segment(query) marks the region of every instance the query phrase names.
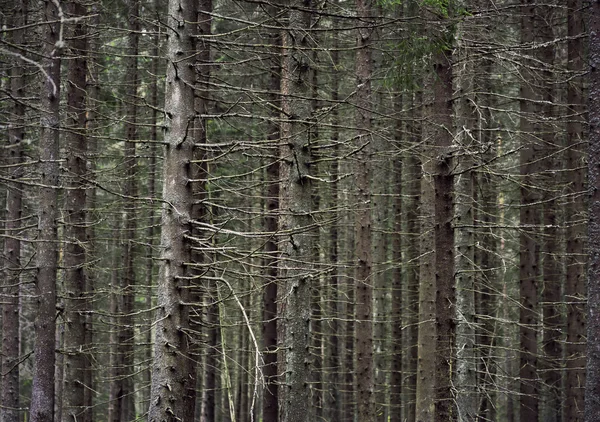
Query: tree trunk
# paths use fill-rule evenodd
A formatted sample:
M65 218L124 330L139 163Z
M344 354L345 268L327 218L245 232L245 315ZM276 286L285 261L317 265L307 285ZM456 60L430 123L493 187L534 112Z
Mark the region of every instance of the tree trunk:
M165 103L168 124L165 134L165 144L162 224L161 239L161 267L158 285L158 299L157 320L150 407L148 417L149 422L184 420L189 413L186 397L190 382L195 383L195 377L189 378L189 340L185 329L189 327L188 307L181 305L189 301L189 280L191 273L188 263L192 260L189 235L192 231L191 217L193 202L190 159L193 155L194 139L189 132L194 120L194 87L196 79L193 63L195 24L197 17L197 3L190 0L170 0L168 6L168 22L169 34L167 51L168 63Z
M573 221L567 221L569 229L566 234L566 281L564 294L567 304L566 312L567 324L567 340L565 344L565 354L566 380L565 389L566 398L563 408L563 420L571 422L583 421L584 412L585 360L585 302L586 278L584 261L585 227L584 223L586 186L584 170L581 164L584 156L584 105L582 75L584 68L584 55L583 40L580 36L583 32L582 0L568 0L568 68L574 78L567 86L567 101L571 117L567 123L566 175L568 184L567 191L573 195L567 204L566 213Z
M589 152L588 162L589 206L588 238L589 242L588 291L587 350L585 402L584 419L587 422L597 421L600 414L600 253L600 189L600 46L600 1L591 1L587 10L588 18L587 26L589 31L589 103Z
M279 231L285 234L280 238L279 249L281 254L278 277L283 288L279 291L280 305L280 324L278 328L284 355L282 385L285 393L279 397L280 422L305 422L310 420L306 406L310 402L309 391L310 368L309 359L310 296L313 277L310 261L313 251L309 229L311 223L312 187L310 163L311 157L311 146L309 119L311 112L310 89L312 71L309 53L312 38L305 33L311 26L311 1L292 1L289 11L288 28L283 37L284 52L281 85L283 121L280 148L280 206Z
M21 226L22 204L23 194L19 183L24 174L23 164L24 160L25 114L25 106L22 100L25 94L25 72L24 63L20 62L12 66L10 74L10 95L16 100L12 106L13 120L8 130L8 158L4 164L12 167L9 176L11 182L7 185L6 208L6 222L4 228L6 235L3 240L4 253L1 265L4 269L2 273L2 359L0 385L1 392L0 401L0 420L4 422L18 422L20 418L20 392L19 388L20 376L19 362L20 356L19 332L20 328L19 313L21 261L21 242L18 236ZM24 40L25 31L22 27L27 23L28 1L16 1L11 18L14 29L11 41L14 45L21 46Z
M475 328L475 273L474 210L475 206L474 175L475 154L480 147L477 137L477 108L475 94L475 76L476 62L474 58L475 52L469 41L477 38L469 26L474 24L474 19L466 19L460 22L457 53L461 64L457 72L457 90L461 96L456 108L457 122L457 140L459 157L456 170L458 174L455 181L456 198L455 203L456 255L455 259L456 271L456 376L455 380L456 394L457 418L459 422L475 421L478 409L477 384L477 366ZM474 5L467 3L468 8Z
M263 293L263 327L264 369L265 387L263 393L263 422L277 422L279 412L278 408L277 359L277 300L278 291L277 246L276 234L278 226L277 218L277 211L279 207L279 163L274 155L270 160L266 170L267 176L267 189L265 227L266 231L271 234L265 245L265 263L267 277ZM269 85L269 101L275 105L272 112L274 118L268 127L267 139L275 146L281 137L280 126L277 120L280 114L276 111L281 105L279 92L281 85L281 30L275 29L269 33L274 50L270 62Z
M533 176L537 170L537 149L533 135L534 127L532 122L536 117L537 109L534 104L535 94L532 87L531 61L526 59L522 69L525 79L521 85L520 115L520 128L522 139L522 146L520 160L521 170L520 249L520 295L521 301L519 322L520 326L520 416L522 421L536 421L538 417L538 398L539 390L537 368L537 335L538 313L537 284L540 270L539 263L539 243L537 228L540 224L539 209L535 204L539 198L537 193L532 187L535 183ZM521 43L527 47L534 42L534 18L535 8L533 0L521 0ZM531 49L526 49L527 54L532 54Z
M43 24L44 32L44 58L42 62L46 75L41 93L41 131L39 144L41 185L39 189L38 233L37 240L35 285L36 289L37 311L35 326L34 365L30 418L31 422L50 422L54 421L55 365L56 291L58 252L58 234L57 230L59 173L60 79L60 56L64 41L61 37L61 18L63 11L58 9L53 2L47 0L44 4L44 17L47 22Z
M86 24L82 19L75 22L72 34L71 51L74 56L69 62L67 93L68 130L66 137L69 152L66 157L67 179L66 183L68 188L65 192L65 224L64 233L65 239L64 264L65 304L64 319L65 323L64 342L64 385L62 403L62 421L67 422L84 418L87 411L84 401L86 387L83 383L86 371L90 371L86 348L86 313L89 302L86 299L87 291L85 267L86 261L86 251L84 246L86 242L86 190L83 178L86 177L87 146L85 129L86 123L86 103L85 99L87 62L86 57L88 46ZM69 4L71 17L83 17L86 13L86 7L78 1L74 1Z
M371 84L372 72L372 46L373 24L371 20L372 7L371 0L357 0L356 4L359 27L357 32L356 74L357 78L356 104L357 150L355 173L356 204L355 237L355 248L357 264L355 277L356 289L356 305L355 314L356 320L355 335L356 343L355 394L357 406L356 415L361 422L375 422L374 388L373 323L372 232L371 199L371 153L372 147L371 120L372 98Z

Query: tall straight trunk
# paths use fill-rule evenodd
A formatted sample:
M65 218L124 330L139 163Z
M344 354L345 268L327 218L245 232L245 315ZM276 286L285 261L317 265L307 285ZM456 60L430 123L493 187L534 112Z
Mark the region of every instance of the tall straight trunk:
M147 316L145 330L144 362L152 362L152 327L154 314L151 310L153 305L153 291L155 262L154 257L156 227L159 222L156 215L155 207L149 207L147 225L145 234L147 243L145 273L145 284L146 288L145 305ZM148 165L148 180L147 195L150 199L156 196L156 181L158 176L157 161L158 150L157 146L158 136L158 109L159 105L158 94L158 78L154 78L150 86L150 103L153 107L150 113L150 141ZM142 371L142 410L146 411L150 402L151 392L151 364ZM150 71L152 75L159 75L160 34L158 31L153 38L152 59ZM159 0L154 0L153 4L154 10L157 16L160 10Z
M389 422L402 422L403 394L403 378L406 374L402 371L405 351L403 341L403 318L405 314L403 304L402 259L403 229L403 190L402 186L403 172L403 157L398 157L393 166L394 181L393 186L392 218L394 223L391 243L393 268L392 274L391 295L391 350L392 356L390 380L390 389ZM395 93L395 132L396 142L400 144L403 137L403 126L400 117L402 110L402 97L401 93Z
M476 67L481 69L480 75L475 79L476 103L479 107L476 131L479 145L484 151L481 155L481 159L487 166L476 175L475 186L477 209L474 217L476 224L483 227L476 231L475 244L480 246L475 249L475 267L480 269L475 276L475 300L477 336L477 343L480 351L479 370L477 384L481 392L477 421L496 420L497 396L494 386L497 382L495 378L497 363L494 358L495 329L496 304L494 292L500 287L497 268L498 246L497 237L494 232L498 219L497 211L498 191L494 164L497 153L496 143L491 134L492 120L490 109L493 105L491 97L492 89L491 79L492 61L486 58L477 61ZM491 17L486 17L483 23L486 34L491 34ZM481 9L488 8L488 0L479 2Z
M540 225L539 209L535 204L538 199L538 194L532 187L535 183L533 176L537 170L537 158L535 140L533 136L534 128L532 121L537 118L536 113L538 111L533 102L536 97L532 87L531 60L526 60L523 64L523 72L525 79L521 85L520 115L520 130L522 138L522 147L520 157L521 175L520 240L520 295L521 301L519 322L520 326L520 414L521 420L534 421L538 419L538 397L539 391L537 367L537 356L538 292L537 285L539 273L539 244L536 226ZM534 40L535 5L533 0L521 0L521 41L524 46L530 46ZM533 54L528 48L527 53Z
M457 166L458 175L455 180L456 208L455 222L456 232L456 318L457 322L456 335L456 376L455 381L456 393L457 421L464 422L475 420L478 408L476 344L475 331L475 274L474 209L475 202L474 179L474 154L480 147L479 142L476 138L477 110L475 94L475 73L476 65L473 48L469 41L473 36L470 26L476 23L472 20L465 19L460 23L457 49L461 64L458 68L456 85L461 96L456 108L457 122L457 131L456 135L460 157ZM475 4L467 4L472 8Z
M434 235L435 263L436 339L435 356L436 375L435 416L437 420L452 421L456 415L454 397L452 396L455 347L455 294L454 253L453 200L454 182L452 153L450 149L453 141L452 98L453 90L452 75L452 51L447 47L452 45L451 35L443 34L444 50L435 53L433 59L434 78L432 82L433 96L433 104L429 110L433 113L425 118L433 127L430 134L434 147L430 159L434 160L434 171L433 175L435 204ZM441 25L449 25L445 21Z
M583 420L585 375L585 342L584 301L586 286L584 251L585 241L585 226L584 222L585 206L584 202L586 189L584 170L581 165L584 154L584 105L582 75L584 68L584 54L583 41L580 36L583 32L582 0L568 0L568 69L575 78L570 81L567 88L567 100L570 118L567 123L567 142L566 163L568 192L574 196L568 201L566 214L573 220L567 222L569 229L566 234L566 279L564 295L566 299L567 339L565 346L566 373L565 390L566 398L563 408L563 420L577 422Z
M114 370L117 376L111 381L110 394L111 405L109 409L109 421L127 421L135 419L135 407L133 378L134 366L134 319L133 315L135 299L136 269L134 263L135 256L137 251L135 237L137 229L137 213L135 199L137 192L137 164L135 140L137 136L137 91L139 83L138 78L138 49L140 28L139 19L139 0L127 0L128 33L127 38L127 56L125 60L126 74L124 78L126 103L123 109L126 115L124 157L123 212L123 234L122 255L123 271L119 283L119 297L117 301L117 322L116 366Z
M19 390L20 374L19 366L20 350L19 333L20 329L19 312L21 261L21 243L17 235L21 227L22 203L23 195L19 182L24 174L23 164L24 154L23 142L25 135L25 107L22 99L25 94L25 71L23 63L17 63L11 68L10 92L15 101L12 107L12 118L8 132L8 157L5 164L12 167L9 175L11 182L7 187L5 224L4 229L6 236L3 241L4 254L0 266L4 269L0 286L3 298L2 309L2 353L0 379L0 419L4 422L18 422L20 418L20 394ZM14 29L11 41L14 45L22 45L25 31L22 27L27 23L28 1L17 1L11 18Z
M536 40L544 46L537 49L536 55L543 68L537 75L541 78L539 92L539 97L542 101L538 115L545 120L537 123L535 132L542 141L544 158L541 164L543 171L540 176L543 189L541 196L543 203L543 242L541 248L543 258L542 269L542 279L543 283L541 308L543 325L543 346L544 354L543 371L541 375L544 384L543 397L544 401L542 419L547 422L560 421L562 415L561 406L563 386L560 366L563 353L561 343L562 320L561 316L562 266L560 255L560 241L558 228L558 211L557 190L553 188L556 184L555 169L559 168L558 156L560 148L556 127L551 122L555 114L553 108L556 103L552 70L555 56L553 27L555 11L551 1L548 5L540 5L536 14Z
M312 80L311 60L308 51L312 45L311 37L307 32L311 26L311 1L291 1L289 12L288 29L283 36L284 51L281 84L283 121L281 125L280 160L280 204L279 231L286 234L281 236L279 245L280 257L278 277L283 288L279 293L280 323L278 327L280 341L284 356L281 385L286 391L279 396L280 422L304 422L310 420L306 406L310 402L309 389L310 369L309 354L310 301L311 285L314 281L310 262L313 252L309 227L311 223L312 187L310 163L311 157L311 146L309 119L311 114L310 87Z
M50 1L45 1L44 6L44 54L42 64L46 74L41 95L40 107L42 111L39 147L41 183L38 199L38 230L36 256L35 289L37 305L37 312L35 324L34 363L32 394L30 410L30 422L52 422L54 418L55 368L56 292L58 254L58 189L59 181L60 73L60 62L61 48L64 42L61 38L61 31L63 11Z
M207 147L208 139L208 120L204 117L208 112L208 106L210 98L209 85L211 65L209 39L212 32L212 0L202 0L198 3L195 29L198 35L193 47L196 52L195 61L196 74L195 85L195 112L200 117L195 121L194 136L195 140L194 153L194 163L192 167L194 202L192 208L192 217L197 223L206 223L210 213L205 201L210 200L208 189L208 169L209 151ZM208 315L207 326L193 322L192 330L208 336L209 342L206 346L198 340L191 351L192 359L187 360L190 381L186 387L185 397L187 412L184 419L192 419L198 412L201 417L207 416L210 420L214 420L215 408L216 380L215 373L219 350L218 344L218 328L210 323L210 318L217 318L218 307L212 305L206 308ZM213 258L210 253L202 252L210 243L199 224L193 226L194 246L201 249L192 249L192 260L196 266L193 270L195 288L190 298L193 303L200 304L206 300L212 303L212 297L216 297L215 282L203 280L203 275L210 275L209 270ZM198 376L198 365L204 348L207 352L203 379ZM198 308L194 313L202 315L204 311Z
M340 374L342 365L341 354L341 345L340 333L342 326L340 319L342 315L340 299L340 290L341 286L338 265L340 258L339 244L340 230L338 220L340 213L338 209L339 203L339 162L338 158L339 150L339 129L340 119L338 107L334 106L331 113L331 122L332 126L331 139L334 146L332 151L333 157L329 169L331 181L331 188L328 207L332 210L332 221L329 234L329 263L332 267L329 280L328 301L327 313L330 319L329 326L329 347L326 364L329 369L326 383L329 394L326 394L325 405L328 411L325 417L331 420L341 421L341 403ZM331 103L337 104L339 97L339 79L336 75L339 63L338 38L333 37L333 50L331 54L331 70L333 77L331 83ZM334 19L332 24L335 29L339 26L338 20Z
M355 314L356 320L355 335L356 343L355 394L357 406L356 415L360 421L374 422L375 418L373 334L373 318L372 237L371 192L370 188L372 151L371 119L372 97L371 85L372 73L372 38L373 32L371 0L356 0L356 6L358 19L356 65L356 121L358 149L355 168L356 209L355 230L355 248L357 263L355 278L356 288L356 305Z
M64 262L65 270L64 278L65 300L64 319L65 323L64 340L64 387L62 401L62 420L66 422L84 418L87 411L84 401L86 387L83 383L86 371L90 371L86 348L86 313L89 303L86 299L87 292L85 267L86 259L85 245L86 241L86 191L83 179L86 175L87 147L85 127L86 123L86 80L87 62L86 58L87 46L87 37L86 24L82 19L75 22L72 34L71 51L74 56L69 62L67 93L68 130L66 140L69 153L66 158L67 175L64 212L65 224L64 232L65 240ZM69 4L71 17L83 17L86 13L86 7L78 0Z
M135 199L137 195L137 168L136 145L135 141L137 137L137 93L139 82L138 59L140 24L139 14L140 8L140 0L128 0L128 56L126 62L127 75L125 79L127 104L125 110L127 121L125 128L125 134L126 140L124 150L125 170L124 199L124 229L123 256L124 272L121 279L121 317L119 331L119 350L123 372L121 396L117 399L122 403L120 421L129 421L135 419L134 372L134 312L136 276L136 269L134 261L137 253L136 241L137 223L137 209Z
M588 104L589 114L589 147L588 168L589 198L588 231L589 249L588 280L587 351L584 420L588 422L597 421L600 414L600 253L600 189L600 25L600 1L591 1L586 13L588 14L587 25L589 32L589 100Z
M405 166L403 166L403 179L406 185L405 217L407 234L402 240L403 245L406 249L406 258L403 265L406 276L406 293L404 303L406 310L406 315L404 319L406 327L405 343L406 357L403 364L404 380L403 390L404 412L404 419L410 421L415 420L418 355L419 317L419 279L420 269L419 264L420 248L419 241L421 230L419 223L422 174L421 163L415 151L409 151L405 156ZM422 105L422 96L418 91L414 96L410 94L408 107L412 110L412 117L407 126L407 131L409 138L409 146L415 148L420 141L422 129L420 121L421 116L420 109Z
M167 86L165 96L165 108L167 112L167 125L165 135L163 202L161 230L161 263L158 287L158 305L150 407L148 417L149 422L189 420L189 403L186 399L190 385L195 389L195 377L189 377L189 341L186 330L189 326L189 308L183 304L189 302L190 264L192 255L189 235L192 231L192 210L193 204L192 173L190 159L193 155L194 139L188 132L195 116L194 91L196 76L193 65L195 47L194 36L196 32L194 23L197 18L197 3L192 0L170 0L168 6Z
M279 207L279 163L274 153L267 167L267 194L266 203L267 213L265 217L265 228L268 233L272 234L265 244L265 263L267 275L263 293L263 327L264 366L263 371L265 382L262 405L264 422L277 422L279 413L278 406L277 359L277 297L278 293L277 264L277 241L275 236L278 227L277 216L277 211ZM267 139L276 147L280 137L280 124L276 121L279 117L280 97L279 92L281 85L281 30L275 29L270 32L271 44L274 51L270 61L269 86L269 101L277 107L272 110L274 118L268 127Z

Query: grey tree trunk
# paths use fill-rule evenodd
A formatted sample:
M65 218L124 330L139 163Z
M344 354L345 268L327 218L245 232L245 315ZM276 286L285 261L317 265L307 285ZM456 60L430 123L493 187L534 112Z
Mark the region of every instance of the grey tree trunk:
M580 36L583 32L582 0L568 0L568 68L574 78L567 87L567 100L572 114L567 123L567 146L566 161L568 192L573 195L567 206L567 214L572 220L566 236L566 272L565 295L567 303L567 340L565 344L565 353L566 381L565 387L566 399L563 409L563 420L577 422L583 421L585 374L585 307L584 296L586 289L586 282L584 250L585 242L585 224L584 220L586 187L585 172L581 165L584 155L584 98L583 94L584 42Z
M589 32L589 98L589 150L588 165L589 205L588 240L589 238L588 285L587 350L584 422L597 422L600 414L600 253L600 189L600 46L600 1L589 1L587 25Z
M520 325L520 416L523 421L537 421L539 405L538 401L539 387L537 370L538 292L537 286L540 270L538 228L540 221L539 210L535 204L539 198L533 187L535 183L531 176L537 171L537 149L533 134L534 129L533 122L536 118L537 109L534 104L535 94L532 83L534 82L531 67L531 60L525 60L523 67L524 81L521 85L520 116L520 129L522 138L521 163L521 196L520 223L522 227L520 234L520 293L521 301L519 321ZM533 0L521 0L521 43L526 46L531 46L534 40L535 5ZM534 54L528 49L526 54Z
M84 403L86 386L84 385L85 373L90 370L86 347L91 346L86 344L86 311L89 303L86 299L87 292L85 266L86 260L86 188L84 178L87 172L86 106L87 33L85 21L80 20L73 24L72 39L70 49L73 56L69 62L67 94L68 131L66 137L68 152L66 159L66 184L64 213L65 225L64 231L65 241L64 261L65 271L64 278L65 302L64 319L65 323L64 340L64 374L62 402L62 421L69 422L83 418L90 409L86 408ZM86 7L79 1L74 1L69 4L71 17L81 17L86 15Z
M375 415L373 333L373 276L371 194L371 181L372 139L371 128L372 92L371 88L372 70L372 43L373 29L371 0L357 0L356 5L359 27L357 32L356 73L356 121L358 150L355 165L356 212L355 227L355 249L357 264L355 278L356 297L355 319L356 317L355 336L356 345L355 396L357 405L356 414L360 421L375 422Z
M190 159L193 155L194 139L190 131L194 121L194 89L196 78L193 63L195 24L197 17L197 2L190 0L170 0L168 6L167 84L165 98L166 119L163 196L160 273L158 283L158 304L150 406L148 416L148 422L185 420L188 410L185 398L190 378L188 373L189 345L186 330L189 326L188 306L183 306L189 299L190 268L191 252L189 235L192 231L191 215L193 202Z
M52 1L45 1L43 16L44 58L42 63L47 75L43 80L44 86L41 92L41 131L39 143L40 171L41 176L38 200L38 234L36 246L36 271L35 278L37 310L35 325L34 366L30 418L31 422L50 422L54 420L55 367L56 291L58 252L58 192L59 180L60 72L60 56L64 41L61 37L61 18L63 11L58 9Z
M2 311L2 358L0 382L0 422L18 422L20 418L20 392L19 388L20 376L19 364L20 354L19 333L20 329L19 312L21 261L21 243L17 235L21 227L22 203L22 189L19 183L24 174L22 164L25 158L23 144L25 133L25 106L21 99L25 96L25 72L24 63L17 63L11 67L10 95L17 100L12 107L13 117L8 133L8 157L5 164L13 167L9 175L11 182L7 185L6 208L6 222L4 228L6 235L3 241L4 254L0 265L3 269L2 276L1 291L3 296ZM11 41L15 46L23 45L25 31L22 27L27 23L28 1L18 1L14 6L11 22L14 29Z
M281 85L283 119L280 146L280 204L279 232L283 233L278 248L280 252L279 277L281 289L278 293L280 302L279 336L284 358L281 385L285 392L279 396L280 422L308 422L310 418L306 406L310 403L309 388L310 373L309 354L310 301L311 285L314 281L310 261L313 251L310 233L312 197L311 163L311 146L309 118L311 114L310 87L312 80L311 57L308 50L311 46L311 38L308 32L311 22L311 2L298 0L290 2L288 28L283 37L284 50Z

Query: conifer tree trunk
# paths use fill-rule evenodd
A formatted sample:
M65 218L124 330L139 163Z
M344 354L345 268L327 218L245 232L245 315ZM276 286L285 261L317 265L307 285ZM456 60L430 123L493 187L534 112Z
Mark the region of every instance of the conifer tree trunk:
M356 204L355 235L355 249L357 264L355 279L356 287L356 307L355 312L356 320L355 335L356 343L355 394L357 406L356 415L360 421L375 422L374 388L373 320L372 233L371 198L371 153L373 140L371 130L372 93L371 89L372 67L372 5L371 0L356 0L356 6L358 18L356 65L356 114L357 140L359 151L356 158L355 171Z
M457 421L464 422L476 420L478 399L476 392L477 374L475 324L475 276L474 207L475 203L474 180L474 157L476 150L480 148L476 128L477 106L475 102L475 74L476 64L473 47L468 41L476 37L474 33L470 31L469 24L474 24L472 20L465 19L460 23L457 49L461 64L457 70L457 84L461 97L456 107L457 123L456 137L459 150L456 169L458 173L455 183L456 197L455 203L456 253L456 317L457 321L456 336L456 375L455 382L456 390ZM465 6L473 8L474 2Z
M589 1L587 25L589 32L589 103L589 152L588 162L589 206L588 238L589 242L588 291L587 350L584 421L589 422L597 421L600 414L600 252L600 197L600 1Z
M539 211L535 204L539 198L533 187L535 183L531 176L537 172L537 149L533 136L534 127L532 122L536 117L537 109L534 104L535 94L533 90L531 70L531 60L526 60L523 67L523 74L527 77L521 85L520 116L520 129L522 138L521 161L521 197L520 220L521 227L520 238L520 295L521 301L519 322L520 326L520 420L536 421L538 416L538 398L539 390L537 368L537 326L538 298L537 283L540 270L539 244L537 232L540 221ZM521 39L522 45L529 46L534 42L534 22L535 6L533 0L522 0ZM527 54L533 54L528 48Z
M312 41L309 31L311 20L311 1L291 1L287 29L283 37L284 51L281 84L283 121L280 148L280 206L279 231L283 234L279 243L280 257L278 277L282 288L278 293L280 302L280 312L279 337L284 356L281 385L285 392L279 396L280 422L309 422L310 413L306 407L310 402L309 391L310 367L309 358L310 296L313 277L310 261L313 251L309 229L311 224L312 186L310 163L311 155L311 146L309 117L311 113L310 88L312 73L309 51Z
M278 406L277 359L277 298L278 292L277 241L275 235L278 225L278 218L276 214L279 206L279 169L280 165L275 153L267 167L267 190L265 226L266 232L274 234L267 241L265 245L265 264L267 276L263 294L264 309L263 314L263 324L264 370L265 386L262 405L264 422L277 422L279 413ZM268 127L267 139L276 145L279 141L281 135L278 120L281 103L279 92L281 85L281 29L270 30L271 43L274 53L270 60L269 85L269 101L275 105L272 112L274 118Z
M4 299L2 306L2 369L0 381L1 396L0 401L0 419L8 421L18 421L19 393L19 365L16 364L19 358L19 309L21 258L21 240L15 235L21 226L20 220L22 213L22 202L23 196L19 181L24 175L22 164L24 160L23 141L26 133L25 128L25 106L21 99L24 95L25 84L24 65L21 61L12 66L10 73L10 94L15 100L12 106L13 119L8 131L7 159L4 163L12 168L9 173L10 181L7 188L6 197L6 220L4 228L6 235L3 240L4 254L2 258L3 278L1 289ZM18 1L14 6L11 17L13 30L11 42L15 45L21 45L24 39L24 31L23 26L27 23L28 1Z
M24 63L20 62L11 67L10 92L15 101L12 107L13 117L12 125L8 130L8 157L6 164L13 167L9 174L11 182L7 187L6 200L6 222L4 228L6 235L3 240L4 253L0 265L3 269L1 286L2 298L2 353L0 379L0 420L4 422L18 422L20 418L20 391L19 387L20 377L19 361L20 355L19 333L20 329L19 313L21 260L21 241L17 235L21 227L22 204L23 194L19 182L25 173L22 164L24 160L25 114L25 106L22 100L25 94L25 72ZM15 2L11 18L14 29L11 41L14 45L22 45L25 37L25 31L22 27L27 23L28 1L23 0Z
M67 93L68 130L66 137L68 152L66 157L67 181L68 188L65 192L65 226L64 231L65 241L64 264L65 268L64 283L65 290L64 374L64 387L62 401L62 420L66 422L84 418L87 411L84 401L86 387L83 383L86 373L89 369L89 362L86 350L86 328L87 288L85 267L86 259L85 245L86 241L86 188L83 179L87 173L86 105L87 38L86 21L80 20L74 23L70 52L74 55L69 62ZM85 5L78 1L71 1L69 13L71 17L83 17L86 13Z
M41 92L41 131L39 145L41 184L39 189L38 234L36 246L36 271L35 276L37 311L35 326L34 365L30 418L31 422L54 422L55 365L56 293L58 250L58 198L59 170L60 84L60 59L64 42L61 36L62 19L64 15L62 9L58 9L53 1L45 1L43 11L44 57L42 63L47 75L43 80L44 86Z
M194 97L194 87L196 79L193 63L195 24L197 17L197 2L190 0L170 0L168 6L167 85L165 99L167 126L165 134L165 144L162 223L161 228L161 266L158 285L158 305L150 407L148 417L149 422L186 420L189 411L186 396L190 381L195 388L195 377L189 377L189 340L185 329L189 327L189 308L181 305L189 301L189 287L191 254L190 235L192 231L191 217L193 202L192 177L190 160L193 156L194 140L191 131L195 116Z
M563 419L567 421L580 422L583 418L585 375L585 332L584 314L585 310L584 298L586 278L584 261L585 229L584 217L585 209L584 201L586 188L584 170L581 165L584 154L584 119L583 115L584 105L582 75L584 68L584 43L580 36L583 32L582 0L568 0L568 68L576 78L570 81L567 88L567 100L571 116L567 123L567 143L566 162L568 190L574 197L567 203L567 215L573 220L566 235L566 279L564 296L567 303L566 313L567 323L567 340L565 344L565 354L566 380L565 389L566 399L563 409Z

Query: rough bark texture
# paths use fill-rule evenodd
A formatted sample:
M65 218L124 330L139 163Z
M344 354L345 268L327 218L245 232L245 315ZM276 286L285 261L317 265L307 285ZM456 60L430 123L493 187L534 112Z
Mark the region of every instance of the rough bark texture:
M561 405L563 386L560 368L562 357L562 332L563 327L561 313L562 279L561 245L558 227L559 219L558 212L560 208L557 199L558 194L555 170L561 166L558 159L560 148L557 127L551 122L555 116L554 105L560 102L555 93L553 69L555 52L553 27L555 16L554 6L549 1L550 5L539 5L536 17L536 40L544 46L537 49L536 55L542 68L538 75L540 81L539 96L542 102L538 116L544 119L536 125L535 133L541 139L544 159L542 163L543 170L540 176L543 191L541 195L543 203L543 243L541 247L543 261L542 266L542 302L541 307L543 326L543 344L544 358L541 366L541 377L544 383L543 396L543 411L540 417L546 422L560 422L562 415Z
M435 381L436 357L432 351L436 350L436 305L435 248L433 228L435 223L435 193L432 175L436 169L430 157L433 155L428 131L432 126L427 122L423 127L423 133L427 143L424 147L423 175L421 179L420 201L420 232L421 236L420 245L419 274L418 353L416 375L416 393L415 416L417 422L430 422L435 420ZM423 98L426 102L430 98Z
M193 63L194 39L197 4L193 0L170 0L168 6L169 26L167 54L167 85L165 97L166 116L168 125L165 134L165 142L162 225L161 240L161 265L158 286L158 306L150 407L148 418L150 422L176 421L184 420L188 413L186 396L190 381L195 383L194 377L190 380L188 371L189 345L186 329L189 325L188 308L182 304L188 302L189 289L185 288L189 283L191 252L189 236L192 230L191 219L193 196L190 159L193 155L194 138L190 132L194 119L194 87L196 79Z
M452 151L452 74L452 51L448 47L453 44L449 34L443 34L442 39L444 50L434 54L433 71L433 105L429 109L432 114L426 115L426 122L432 126L430 134L434 148L429 158L434 161L433 177L434 183L435 216L434 227L435 254L436 347L435 416L437 420L450 421L456 419L456 412L453 394L453 379L455 347L455 293L454 254L453 201L454 181ZM449 25L446 21L441 25Z
M403 168L402 157L398 157L394 163L393 170L394 178L393 189L392 216L394 223L391 243L393 268L392 275L391 298L391 347L392 357L391 361L389 418L390 422L402 422L403 364L402 357L404 353L403 340L403 306L402 265L403 223L402 172ZM395 125L396 143L403 139L402 132L403 127L401 119L397 118ZM400 116L402 109L402 99L401 94L396 94L395 105L396 116Z
M7 185L6 208L6 222L4 228L6 235L3 240L4 253L0 265L3 269L1 287L2 299L2 359L0 385L1 392L0 401L0 422L18 422L20 417L19 382L20 371L19 366L20 347L19 336L20 325L19 320L19 308L21 261L21 243L18 236L21 227L22 203L22 191L18 181L24 176L22 164L24 160L24 153L23 142L25 134L25 106L23 102L25 82L23 63L15 63L11 70L11 77L10 88L11 96L17 100L12 107L12 124L8 131L8 150L6 164L13 167L9 174L11 183ZM18 28L26 24L28 1L18 1L14 6L11 25ZM24 29L15 29L12 34L11 42L15 45L22 45L24 38Z
M375 422L375 416L373 334L373 277L371 195L371 166L373 142L371 124L372 93L371 89L372 67L372 56L371 45L373 33L371 0L356 0L356 6L359 23L357 38L356 69L357 83L356 99L357 109L356 114L357 140L359 151L356 156L355 173L356 204L355 237L355 249L357 264L355 278L356 288L355 331L356 347L355 389L357 408L356 413L359 420L366 422Z
M537 117L534 103L535 95L532 83L531 60L524 60L523 67L524 81L521 85L520 115L520 128L522 140L522 146L520 160L521 169L520 248L520 293L521 301L519 323L520 321L520 418L525 421L536 421L538 416L538 401L539 387L537 369L537 357L538 351L537 342L538 320L537 313L538 309L537 286L540 269L539 264L539 247L537 228L540 222L539 210L534 204L538 199L538 194L533 187L535 182L531 177L537 170L536 166L537 148L533 136L533 122ZM535 6L533 0L521 0L521 43L529 47L534 40L534 20ZM533 54L528 48L527 54Z
M311 221L311 179L310 158L311 146L309 118L311 113L310 90L312 70L308 48L311 44L311 37L306 31L310 28L311 14L306 10L311 8L310 1L293 1L289 13L288 28L283 37L284 51L281 86L283 119L280 146L281 165L280 170L280 208L279 231L283 234L279 243L280 257L279 277L282 288L279 292L280 314L279 335L284 355L283 372L280 386L285 390L279 394L280 422L302 422L311 420L306 407L310 401L309 390L310 369L309 358L310 295L313 275L309 264L313 251L309 231Z
M44 24L44 53L43 66L47 74L41 94L41 131L39 143L40 170L42 187L39 188L38 234L37 240L35 285L36 289L37 312L35 326L34 365L30 418L31 422L52 422L54 418L54 401L55 385L54 381L55 359L56 303L56 277L58 257L58 231L57 233L59 166L59 145L60 57L63 41L60 37L59 22L64 12L57 8L53 2L47 0L44 4L44 20L48 22Z
M589 211L588 234L589 243L588 290L587 348L586 379L584 421L589 422L599 421L600 415L600 2L591 0L589 4L588 15L589 43L589 127L588 173L589 193Z
M278 226L276 213L279 207L279 163L275 154L267 168L267 190L265 226L267 232L273 233L273 237L269 238L265 245L267 276L263 294L264 307L263 314L263 330L264 366L263 371L265 379L265 389L263 393L263 422L277 422L278 418L277 353L277 297L278 293L277 272L277 241L275 235ZM281 30L272 30L270 36L275 50L270 62L269 87L269 101L280 108L281 103L279 93L281 85ZM274 120L269 127L268 140L272 141L275 147L281 135L279 123ZM280 117L275 109L273 113L277 113L276 118Z
M579 76L571 80L567 88L567 100L572 116L567 123L567 146L566 161L568 192L574 195L567 205L567 216L573 220L567 222L570 227L566 236L566 272L565 295L567 306L566 316L567 320L567 340L565 344L566 368L566 380L565 389L566 399L563 409L563 420L577 422L583 420L585 376L585 324L584 320L586 280L584 251L585 243L585 173L582 165L584 153L584 119L583 112L584 106L582 74L584 70L584 43L580 36L583 32L582 0L568 0L568 69Z
M65 303L64 319L65 323L64 340L64 387L62 401L62 421L69 422L83 418L86 411L84 400L86 387L83 383L88 366L86 338L86 317L85 313L88 303L86 299L86 276L85 272L86 254L85 248L86 238L86 192L83 179L86 175L87 148L85 131L86 119L86 103L85 99L87 63L86 59L87 41L86 24L82 19L74 23L70 52L74 55L69 62L67 93L68 132L66 138L69 153L66 157L66 183L69 188L65 192L65 207L64 211L65 225L64 231L65 241L64 261L65 271L64 277ZM69 16L80 17L86 14L85 6L78 1L73 1L70 5Z

